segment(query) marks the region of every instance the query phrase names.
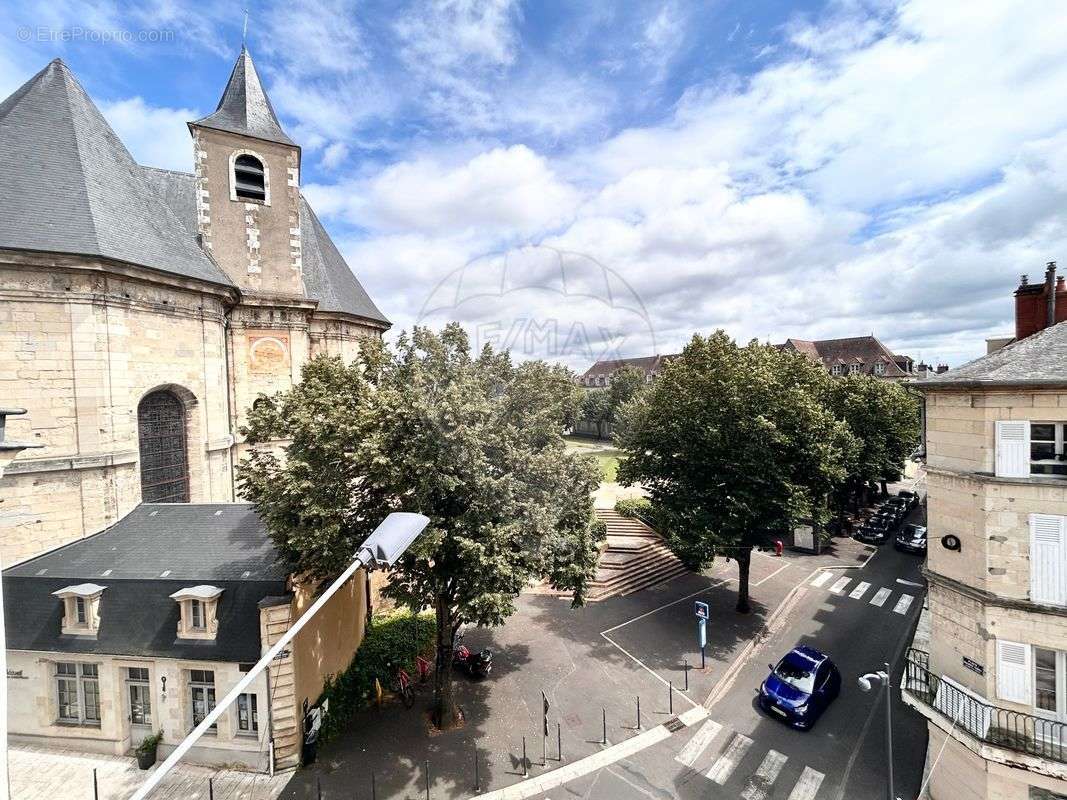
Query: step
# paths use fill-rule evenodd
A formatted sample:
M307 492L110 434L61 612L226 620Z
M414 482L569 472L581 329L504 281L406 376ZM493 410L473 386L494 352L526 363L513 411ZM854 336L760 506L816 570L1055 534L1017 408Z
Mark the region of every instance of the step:
M643 583L654 580L660 575L666 573L683 573L689 571L680 561L673 561L665 561L650 565L647 569L626 574L614 576L609 580L593 582L590 588L601 594L607 591L614 591L627 586Z

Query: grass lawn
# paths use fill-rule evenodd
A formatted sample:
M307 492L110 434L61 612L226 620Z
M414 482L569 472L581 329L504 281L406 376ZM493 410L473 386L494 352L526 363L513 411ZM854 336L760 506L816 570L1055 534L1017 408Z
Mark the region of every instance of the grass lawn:
M620 459L624 457L623 452L612 446L610 442L581 437L567 436L566 441L567 448L595 457L599 465L603 482L610 483L615 483Z

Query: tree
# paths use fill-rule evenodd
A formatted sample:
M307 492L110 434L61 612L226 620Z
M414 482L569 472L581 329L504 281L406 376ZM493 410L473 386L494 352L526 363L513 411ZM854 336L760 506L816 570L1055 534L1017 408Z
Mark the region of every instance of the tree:
M845 422L858 440L859 445L839 497L839 510L843 512L843 505L850 496L855 497L863 487L871 483L881 483L882 494L886 493L886 482L897 479L902 472L907 458L919 443L920 429L920 407L918 399L906 385L865 375L852 375L830 382L827 394L827 403L837 418Z
M656 518L664 521L667 544L691 567L703 569L719 554L737 559L739 571L738 612L749 612L749 569L752 549L792 530L802 518L826 519L826 494L845 477L844 465L856 443L848 430L821 402L828 376L824 369L803 357L754 342L741 348L721 330L708 337L694 336L679 358L668 364L655 383L623 408L617 443L628 455L619 465L620 483L639 483L648 491Z
M610 396L608 390L600 388L593 388L583 390L581 406L581 417L595 424L598 438L604 438L604 426L611 421L611 413Z
M617 369L611 376L609 395L610 418L612 422L617 422L621 407L634 398L646 386L645 373L636 367L627 365Z
M257 446L239 469L241 491L263 517L280 554L315 579L329 579L349 564L356 547L389 511L419 511L431 519L429 527L391 571L383 594L413 609L434 608L437 625L434 721L443 728L457 724L460 715L452 694L452 658L456 635L463 624L498 625L515 611L515 598L530 581L545 576L554 587L572 592L574 604L581 604L596 561L604 527L593 520L591 494L599 482L595 461L565 450L562 430L577 408L578 392L567 370L534 361L515 366L508 356L487 348L472 357L466 333L453 322L438 335L422 327L400 337L394 353L371 340L362 346L359 362L348 366L336 358L319 357L306 364L300 383L252 410L244 434L253 446L281 438L290 440L284 461L269 448Z

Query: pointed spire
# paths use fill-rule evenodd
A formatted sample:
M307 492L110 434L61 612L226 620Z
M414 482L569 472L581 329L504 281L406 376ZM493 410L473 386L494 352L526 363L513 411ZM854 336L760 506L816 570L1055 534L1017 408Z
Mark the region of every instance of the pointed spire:
M195 122L194 124L273 142L296 146L283 130L263 87L251 57L243 45L241 52L233 68L231 75L215 112Z

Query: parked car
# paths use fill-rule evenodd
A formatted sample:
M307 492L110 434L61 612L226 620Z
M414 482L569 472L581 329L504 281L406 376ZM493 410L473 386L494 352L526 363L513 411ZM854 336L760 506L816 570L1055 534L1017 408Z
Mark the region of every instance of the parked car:
M894 547L898 550L911 553L923 555L927 553L927 527L914 524L906 524L897 535L894 541Z
M841 675L838 669L827 655L813 648L802 645L791 650L775 665L769 665L770 673L759 688L759 704L764 711L799 729L809 730L833 700L839 695L841 686Z
M888 527L895 528L903 519L905 515L900 507L895 505L885 504L872 515L871 519L881 519L886 521Z
M912 508L909 499L898 496L888 498L883 504L883 506L892 506L901 510L902 514L906 514Z
M902 490L897 493L897 497L907 501L909 509L913 509L919 506L921 498L916 492L908 490Z
M854 538L865 543L878 544L882 544L889 540L891 531L890 526L887 521L883 518L874 517L866 521L856 534Z

